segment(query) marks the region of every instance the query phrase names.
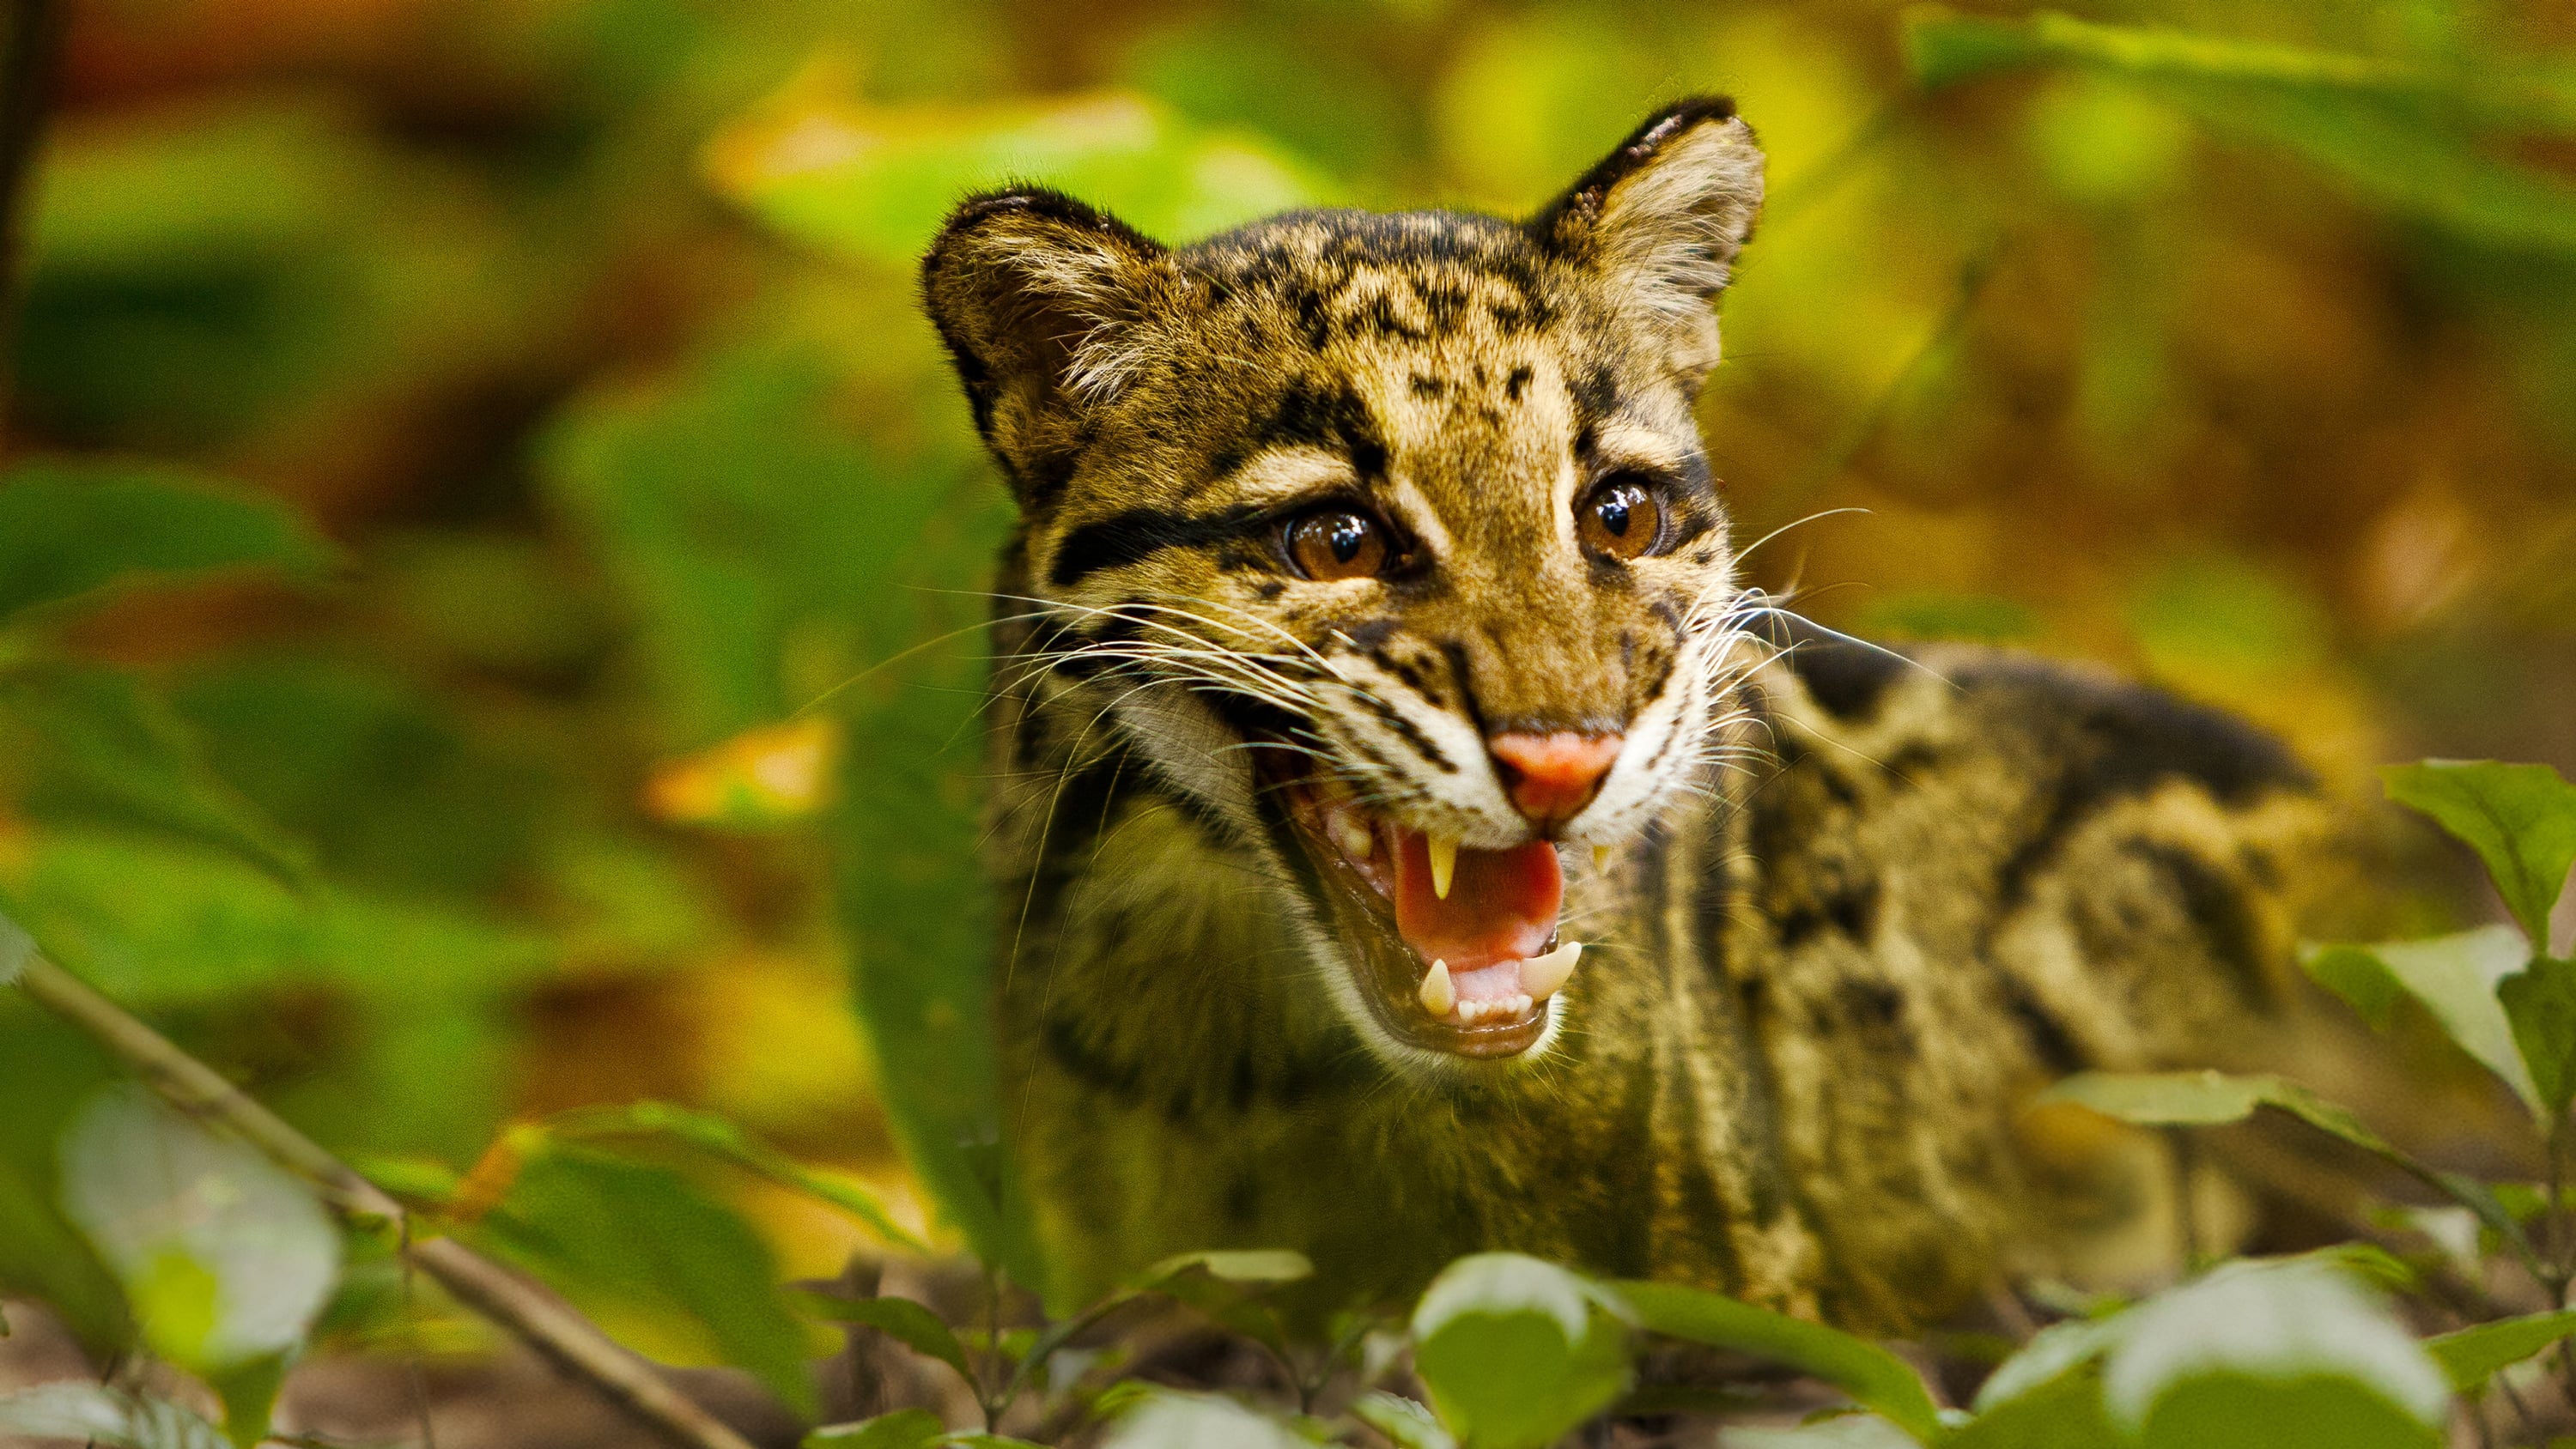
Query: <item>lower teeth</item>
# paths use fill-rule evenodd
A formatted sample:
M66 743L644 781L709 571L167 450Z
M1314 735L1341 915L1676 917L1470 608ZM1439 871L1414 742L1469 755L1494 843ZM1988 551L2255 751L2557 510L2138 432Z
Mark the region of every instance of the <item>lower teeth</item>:
M1461 1024L1471 1025L1483 1019L1516 1019L1529 1014L1534 1004L1532 998L1524 994L1516 994L1510 997L1457 1003L1456 1012Z

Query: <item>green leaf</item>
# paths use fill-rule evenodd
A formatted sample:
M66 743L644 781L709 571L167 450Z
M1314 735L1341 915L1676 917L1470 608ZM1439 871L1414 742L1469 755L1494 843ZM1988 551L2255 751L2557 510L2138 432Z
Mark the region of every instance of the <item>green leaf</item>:
M1207 1395L1160 1391L1146 1396L1114 1422L1101 1442L1103 1449L1247 1449L1312 1449L1308 1442L1282 1423L1228 1399Z
M1251 1292L1309 1276L1312 1264L1301 1254L1283 1250L1213 1250L1177 1254L1136 1274L1114 1290L1030 1338L1014 1369L1009 1392L1015 1395L1066 1344L1125 1305L1149 1294L1163 1294L1202 1312L1222 1326L1263 1343L1284 1355L1288 1347L1277 1315L1251 1301Z
M2544 957L2535 958L2524 972L2500 982L2496 996L2512 1025L2513 1036L2536 1087L2543 1123L2555 1123L2567 1110L2572 1096L2576 1096L2576 962Z
M2281 1078L2265 1075L2233 1075L2207 1070L2158 1074L2079 1073L2055 1084L2033 1100L2068 1102L2135 1124L2162 1126L2220 1125L2242 1121L2264 1106L2280 1110L2373 1155L2469 1208L2483 1224L2497 1232L2535 1272L2539 1265L2526 1232L2482 1182L2432 1167L2402 1152L2345 1109Z
M560 964L550 939L459 911L325 887L300 892L236 855L163 836L64 827L36 834L0 891L0 901L53 959L128 1005L197 1004L232 999L245 989L284 982L328 982L375 1001L453 1000L452 993L522 983Z
M132 678L111 670L60 665L24 668L0 674L0 736L29 773L23 805L37 819L103 820L145 826L232 850L288 883L308 882L312 866L306 849L213 771L189 728L165 703L142 690Z
M2409 71L2391 64L2362 57L2169 29L2152 29L2096 24L2058 13L2042 13L2023 20L1960 16L1940 7L1925 6L1907 16L1904 39L1909 68L1919 85L1938 89L2001 70L2055 61L2089 62L2120 72L2355 90L2406 90L2418 83Z
M312 575L329 567L335 552L278 501L235 492L198 475L166 466L125 463L38 461L21 463L0 479L0 620L38 605L69 599L130 578L266 564Z
M2366 1284L2393 1295L2421 1291L2424 1285L2422 1272L2392 1252L2373 1243L2356 1241L2326 1245L2299 1256L2339 1267ZM2473 1246L2478 1225L2474 1214L2457 1207L2407 1210L2406 1219L2415 1231L2430 1237L2454 1224Z
M852 1184L815 1173L721 1117L665 1103L648 1101L621 1106L578 1109L545 1120L545 1131L566 1140L633 1135L661 1137L841 1209L862 1222L886 1242L926 1255L929 1247L895 1223L872 1194Z
M337 1281L342 1251L340 1234L309 1189L251 1148L210 1132L164 1106L138 1086L120 1085L99 1093L69 1123L60 1153L63 1209L122 1283L147 1345L191 1372L216 1374L297 1349Z
M916 1351L950 1365L972 1389L978 1382L965 1350L947 1323L928 1307L903 1297L854 1298L820 1293L803 1294L799 1302L810 1314L833 1321L859 1323L878 1329Z
M208 1383L225 1407L225 1435L239 1449L253 1449L268 1437L274 1405L297 1353L290 1350L207 1374Z
M1988 1407L1982 1392L1977 1416L1942 1440L1945 1449L2098 1449L2122 1442L2103 1408L2098 1370L2088 1362L2063 1369L2054 1376L2022 1387Z
M2370 946L2332 945L2303 951L2302 964L2312 977L2341 996L2375 1026L2384 1028L2399 994L2414 997L2433 1015L2453 1042L2500 1077L2537 1112L2543 1103L2522 1051L2516 1047L2514 1028L2497 996L2498 983L2524 969L2531 959L2530 948L2519 932L2508 926L2497 925L2443 937Z
M83 1382L49 1384L0 1397L0 1431L37 1439L82 1441L99 1449L232 1449L222 1433L195 1413L180 1406L108 1386Z
M802 1449L923 1449L940 1441L946 1431L942 1419L925 1409L909 1408L859 1422L821 1427L807 1434L801 1441Z
M2428 761L2421 764L2383 767L2382 774L2390 798L2427 814L2479 853L2505 902L2538 955L2549 953L2549 916L2576 860L2576 789L2548 765L2483 762Z
M928 1192L980 1256L1030 1285L1048 1281L1015 1210L1026 1198L1009 1185L989 1015L995 944L993 891L977 860L984 601L971 592L1011 524L1006 497L986 484L964 427L949 440L955 452L910 459L833 427L835 377L821 353L783 348L716 359L676 392L594 395L550 434L544 460L553 498L585 527L637 618L641 661L668 748L696 748L826 699L847 725L838 807L825 822L862 1024L877 1058L879 1090L904 1153ZM808 656L824 662L794 673L785 665Z
M1455 1449L1456 1442L1428 1407L1415 1400L1386 1392L1374 1391L1358 1397L1349 1407L1351 1414L1386 1438L1398 1449Z
M1171 1283L1193 1273L1201 1273L1221 1281L1243 1284L1279 1284L1303 1279L1313 1274L1312 1262L1302 1254L1291 1250L1203 1250L1168 1257L1131 1279L1129 1286L1146 1291L1162 1291Z
M2047 11L2021 19L1969 17L1927 4L1906 16L1904 42L1910 71L1920 85L1936 89L2007 69L2052 63L2071 64L2141 80L2202 84L2414 105L2483 125L2561 131L2576 130L2576 90L2562 74L2490 63L2475 70L2441 72L2382 58L2169 28L2105 25Z
M1486 1253L1459 1259L1438 1275L1420 1300L1412 1321L1416 1368L1440 1417L1460 1438L1483 1449L1530 1449L1550 1443L1615 1400L1630 1380L1623 1301L1587 1278L1538 1259L1512 1253Z
M2244 1121L2259 1107L2273 1106L2373 1153L2387 1154L2395 1149L2348 1111L2276 1076L2234 1075L2211 1070L2164 1073L2080 1073L2057 1082L2038 1096L2037 1101L2072 1103L2121 1120L2143 1125L2216 1125Z
M502 1201L479 1225L489 1240L650 1356L729 1363L752 1374L793 1411L811 1415L817 1402L806 1370L804 1329L790 1307L768 1246L737 1214L707 1198L677 1174L663 1167L626 1160L595 1148L548 1142L540 1136Z
M2424 1345L2447 1376L2453 1388L2465 1395L2480 1392L2496 1372L2522 1361L2561 1340L2576 1335L2576 1308L2501 1320L2435 1336Z
M1631 1281L1613 1285L1644 1328L1676 1338L1754 1355L1789 1366L1843 1389L1857 1402L1926 1442L1939 1435L1938 1409L1913 1369L1877 1345L1830 1328L1709 1292L1679 1285Z
M1047 184L1111 210L1146 233L1174 241L1188 240L1319 200L1326 188L1257 137L1197 127L1141 96L1104 94L1036 104L1010 103L969 110L867 110L828 98L790 97L734 128L711 147L718 188L781 232L831 255L908 268L927 246L947 212L965 195L1004 184Z
M2096 1361L2115 1345L2127 1326L2122 1315L2099 1319L2073 1319L2045 1327L1994 1371L1980 1387L1973 1406L1981 1415L2054 1383L2073 1370Z
M1918 82L1936 88L2002 69L2048 64L2080 67L2133 86L2196 115L2204 124L2290 153L2336 176L2369 204L2428 223L2476 244L2564 256L2576 248L2576 189L2547 171L2497 158L2497 131L2576 130L2576 91L2562 74L2489 62L2438 72L2373 58L2171 30L2098 25L2054 13L2016 20L1961 17L1926 9L1910 19L1905 43Z
M1276 1312L1257 1299L1265 1289L1311 1276L1312 1264L1302 1254L1285 1250L1214 1250L1188 1253L1168 1258L1130 1279L1127 1286L1132 1292L1162 1294L1193 1308L1227 1330L1267 1346L1284 1360L1292 1352L1285 1326Z
M2281 1449L2374 1449L2381 1445L2433 1449L2449 1406L2449 1388L2438 1366L2381 1302L2334 1268L2310 1260L2233 1263L2137 1306L2103 1367L2103 1399L2113 1422L2152 1449L2232 1449L2237 1446Z
M477 725L425 670L407 676L389 661L267 651L191 669L171 687L171 702L192 724L214 768L271 816L311 841L337 880L460 899L526 889L531 861L543 853L539 821L574 806L563 761L544 759L523 733Z

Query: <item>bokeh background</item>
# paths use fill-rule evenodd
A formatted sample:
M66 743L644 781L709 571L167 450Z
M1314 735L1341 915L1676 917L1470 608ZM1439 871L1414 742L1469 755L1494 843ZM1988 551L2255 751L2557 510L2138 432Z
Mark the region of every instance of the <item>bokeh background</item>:
M457 1185L512 1121L649 1098L704 1107L882 1194L908 1223L956 1242L924 1191L991 1180L979 979L994 910L973 877L978 591L1007 510L913 296L911 262L947 203L1005 175L1060 183L1175 241L1296 203L1534 209L1663 99L1731 92L1771 151L1772 205L1724 308L1729 350L1701 412L1757 580L1827 624L1880 637L1967 637L2102 661L2269 722L2348 782L2374 762L2429 754L2576 763L2576 11L2558 3L2140 0L2042 20L1863 3L1007 0L80 0L30 205L8 450L74 475L186 477L274 502L318 540L300 565L119 590L14 619L0 638L0 687L50 679L0 731L0 898L44 946L341 1152L424 1192ZM120 1309L50 1211L53 1142L107 1066L12 996L0 1001L0 1276L110 1333ZM833 1273L864 1233L808 1194L723 1182L786 1276ZM355 1276L332 1323L348 1342L388 1329L389 1278Z

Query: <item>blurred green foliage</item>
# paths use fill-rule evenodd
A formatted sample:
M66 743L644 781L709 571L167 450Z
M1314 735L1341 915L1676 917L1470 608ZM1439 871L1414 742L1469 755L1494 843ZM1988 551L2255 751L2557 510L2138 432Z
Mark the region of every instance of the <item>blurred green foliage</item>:
M797 1185L722 1152L553 1136L481 1205L480 1229L671 1356L736 1362L794 1402L803 1343L777 1279L830 1273L866 1225L780 1205L887 1198L900 1225L1031 1277L998 1142L985 973L1013 912L974 872L982 636L990 558L1010 521L912 292L911 255L956 195L1007 178L1062 184L1175 241L1297 204L1536 206L1663 98L1731 90L1772 152L1773 204L1725 310L1729 352L1701 412L1755 580L1831 624L2095 656L2257 715L2338 772L2423 753L2576 762L2576 19L2544 6L2402 0L2126 0L2069 14L1852 5L1273 0L1219 7L658 0L92 0L76 6L59 114L29 217L9 470L0 480L0 907L64 964L146 1015L338 1152L380 1163L444 1209L526 1124L656 1098L724 1111L750 1142L840 1174ZM113 1073L93 1050L0 992L0 1284L44 1298L97 1348L132 1340L131 1276L64 1212L63 1135ZM2414 1000L2498 1072L2540 1059L2560 1100L2576 991L2550 951L2539 875L2564 877L2566 842L2527 831L2505 893L2525 932L2512 963L2440 942L2331 952L2311 965L2373 1015ZM370 1342L402 1303L356 1267L320 1319L326 1341ZM614 1229L675 1255L650 1273L575 1241ZM2033 1386L2030 1403L2102 1413L2089 1378ZM1628 1362L1608 1353L1562 1367L1588 1404ZM2465 854L2459 900L2422 904L2427 922L2484 905Z

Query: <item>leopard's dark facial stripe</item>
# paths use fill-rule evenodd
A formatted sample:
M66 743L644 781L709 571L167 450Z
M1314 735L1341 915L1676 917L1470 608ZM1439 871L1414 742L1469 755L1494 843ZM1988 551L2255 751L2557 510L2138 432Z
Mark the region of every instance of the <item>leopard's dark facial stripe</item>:
M1070 589L1097 573L1134 565L1168 549L1194 549L1214 553L1222 546L1243 544L1307 505L1299 503L1265 507L1241 505L1203 514L1151 508L1133 509L1074 528L1057 546L1047 581L1057 589Z

